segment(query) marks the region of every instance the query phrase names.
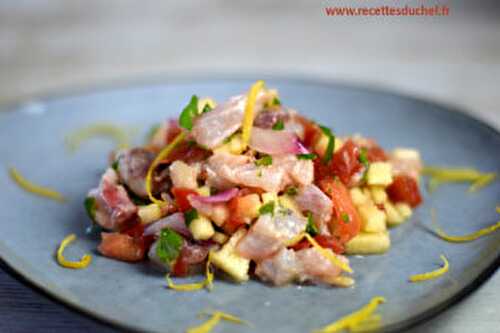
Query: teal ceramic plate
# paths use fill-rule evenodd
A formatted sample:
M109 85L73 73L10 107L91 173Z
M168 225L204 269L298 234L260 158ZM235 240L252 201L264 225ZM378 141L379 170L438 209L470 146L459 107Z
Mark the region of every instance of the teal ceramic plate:
M384 296L388 301L380 308L384 330L397 330L422 320L443 309L476 286L498 266L500 232L470 243L457 245L440 241L424 228L430 225L430 208L436 208L440 222L451 234L466 234L496 222L499 218L494 209L500 198L500 181L475 194L466 193L466 185L444 186L431 196L424 191L425 203L418 208L410 221L391 231L392 247L386 255L351 258L356 284L354 288L340 289L311 286L275 288L253 281L241 286L217 280L213 292L202 291L185 293L166 290L164 277L146 264L128 264L107 259L95 253L97 238L84 235L88 222L82 203L87 191L98 182L113 144L103 139L94 139L85 143L75 154L65 151L64 138L75 129L98 122L111 122L137 130L136 140L139 144L151 125L168 117L176 116L193 93L219 100L246 91L253 80L183 80L168 83L106 90L81 95L47 99L15 107L13 111L0 114L1 191L0 196L0 252L2 259L23 276L58 299L100 319L130 329L161 332L179 332L200 322L196 314L203 309L217 309L238 315L252 323L253 327L222 324L218 332L310 332L362 306L375 296ZM464 114L430 103L396 95L326 83L285 79L268 80L268 86L279 89L282 101L306 115L332 127L338 134L360 133L377 139L383 147L409 146L419 149L426 163L434 165L471 166L486 171L500 171L500 134L488 126ZM6 168L13 165L30 179L60 190L70 199L64 204L32 196L22 191L9 179ZM94 253L92 265L84 270L63 269L54 261L54 253L60 241L70 233L79 234L79 240L68 249L67 256L75 258L86 252ZM446 254L452 269L442 278L418 284L407 282L410 275L436 269L440 263L439 254Z

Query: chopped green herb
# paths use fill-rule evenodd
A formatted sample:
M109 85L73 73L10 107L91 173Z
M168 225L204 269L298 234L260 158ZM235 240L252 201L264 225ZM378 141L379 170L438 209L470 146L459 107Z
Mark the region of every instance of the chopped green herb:
M156 250L156 253L158 257L163 263L168 264L172 263L179 255L183 242L183 238L176 232L168 228L166 228L160 231L160 236Z
M266 155L255 161L255 165L260 166L267 166L271 165L273 161L271 156L270 155Z
M272 214L274 213L275 203L274 201L271 201L267 203L260 207L259 211L260 215L267 214Z
M199 217L197 210L193 208L185 212L184 213L185 224L188 226L192 223L191 222Z
M278 131L283 130L284 128L284 123L280 118L272 127L273 130Z
M316 158L316 154L312 153L308 153L310 154L300 154L296 155L297 157L297 159L302 160L312 160Z
M207 103L206 103L203 108L201 113L203 114L204 113L212 111L213 108Z
M332 132L329 128L324 126L320 126L321 129L326 136L327 134L328 139L328 143L327 148L324 155L323 162L326 163L330 162L332 158L335 146L335 137Z
M298 189L295 187L290 187L286 189L285 192L287 195L294 196L298 194Z
M119 170L119 160L115 160L111 165L112 169L114 169L117 173Z
M362 147L360 150L360 153L358 158L359 162L363 164L366 167L368 167L369 164L368 155L367 156L368 151L366 147Z
M154 123L147 133L146 137L147 141L151 141L156 134L160 128L160 124L155 124Z
M262 170L258 170L257 175L257 177L260 177L258 178L262 177Z
M84 206L86 211L88 215L93 221L95 220L96 210L96 199L93 197L87 197L84 201Z
M319 234L319 231L315 223L314 222L313 216L311 212L307 212L307 218L308 220L306 228L306 232L310 234L313 237Z
M281 105L281 102L279 98L278 97L274 97L272 101L272 105L274 106L278 106Z
M346 223L349 223L350 222L350 218L348 214L344 212L344 213L341 214L341 216L342 220Z
M179 120L179 125L184 128L188 130L191 130L193 126L193 120L198 114L198 97L195 95L193 95L188 105L185 107L180 115Z

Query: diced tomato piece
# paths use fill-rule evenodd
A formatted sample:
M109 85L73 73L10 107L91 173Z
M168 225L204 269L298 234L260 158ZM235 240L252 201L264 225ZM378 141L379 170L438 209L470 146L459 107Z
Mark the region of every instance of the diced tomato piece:
M375 145L367 149L367 157L370 163L375 162L381 162L389 160L384 150L380 147L376 145Z
M296 251L301 251L299 250L310 248L312 246L308 240L306 239L304 239L302 240L296 244L290 247Z
M230 200L228 204L228 208L230 213L229 217L222 227L226 233L231 234L235 232L239 227L245 224L244 216L241 214L240 201L240 196L238 195Z
M387 192L390 199L394 202L404 202L408 204L412 207L416 207L422 202L422 198L416 181L414 178L407 175L397 175L394 179L392 184L387 188Z
M117 232L109 233L102 232L101 235L102 239L100 244L98 247L98 251L105 256L119 260L124 261L134 262L143 260L145 256L145 249L142 243L136 239L126 234L122 234Z
M308 119L305 118L300 116L296 116L301 125L303 126L304 130L304 138L303 143L306 147L311 148L312 148L316 141L319 137L321 133L321 130L318 125Z
M187 262L184 260L183 259L181 255L179 255L179 256L176 260L172 268L172 275L178 277L183 277L188 275L188 270L189 266Z
M345 250L343 245L336 237L323 235L316 235L315 239L319 245L325 248L333 249L332 250L332 251L338 254L342 254Z
M187 197L193 194L197 194L197 192L191 189L185 188L172 188L171 192L172 192L173 195L178 208L181 212L184 212L192 208L192 207Z
M344 244L359 233L361 225L361 220L357 211L353 203L349 192L346 186L336 179L331 178L329 179L323 179L319 184L320 188L331 197L333 206L333 213L331 223L332 234L339 240L341 244Z
M135 225L129 227L121 231L122 234L125 234L130 236L133 237L137 244L141 246L143 249L145 253L146 253L154 242L154 235L145 236L143 235L144 231L144 225L136 221Z
M338 254L342 254L345 250L343 245L336 237L323 235L318 235L314 237L314 238L321 247L326 248L332 249L332 251ZM310 248L312 246L307 239L303 239L298 243L291 247L293 250L298 251L304 249Z
M332 171L334 175L338 176L343 183L347 185L350 181L353 175L361 170L363 166L359 160L360 148L351 140L347 140L343 145L341 149L336 152L333 156L332 161Z

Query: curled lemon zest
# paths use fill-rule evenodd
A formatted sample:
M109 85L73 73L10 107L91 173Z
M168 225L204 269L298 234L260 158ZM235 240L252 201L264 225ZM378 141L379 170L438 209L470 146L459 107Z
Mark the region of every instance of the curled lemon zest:
M208 105L211 109L215 108L217 104L216 103L212 98L203 98L198 100L198 112L200 115L206 105Z
M13 167L9 168L9 173L12 179L23 189L28 192L60 202L66 201L66 198L60 193L54 190L44 187L35 184L29 181L20 174L18 170Z
M489 234L494 232L500 228L500 221L488 227L479 230L470 234L461 236L457 236L449 235L443 230L439 227L437 223L435 210L431 210L431 216L433 224L437 226L434 231L440 238L446 241L456 243L460 243L473 241L481 237ZM496 209L499 214L500 212L499 206Z
M438 269L433 271L420 274L412 275L409 280L412 282L419 282L437 278L438 277L448 272L449 268L449 263L447 259L444 255L440 255L440 257L443 262L444 263L442 267Z
M57 251L57 261L62 267L74 269L81 269L85 268L90 264L92 259L91 255L85 254L81 257L80 261L69 261L64 257L63 253L66 247L72 242L77 239L75 234L71 234L64 238L59 247Z
M225 320L233 323L240 324L247 324L246 322L235 316L230 314L219 311L214 311L209 319L200 325L195 327L188 328L185 333L207 333L211 332L214 328L221 320ZM210 314L205 312L204 314Z
M498 176L494 173L486 173L480 177L473 183L471 185L468 190L470 192L475 192L487 186L493 182L496 178Z
M167 286L171 289L178 291L194 291L199 290L205 288L210 291L213 289L213 283L214 275L210 268L211 262L212 251L210 251L206 265L206 277L204 281L196 283L182 284L175 284L171 279L169 274L166 275Z
M330 261L334 265L340 267L344 271L352 273L353 271L349 264L341 260L331 251L320 246L308 233L303 232L298 235L292 238L292 239L285 243L285 246L292 246L299 242L305 237L309 242L319 253Z
M76 151L83 142L89 139L100 136L105 136L109 137L114 140L119 148L124 148L128 147L129 143L129 136L125 130L112 124L101 123L99 124L95 124L78 130L66 137L66 143L68 148L72 151Z
M146 175L145 183L146 191L150 200L154 203L161 205L164 204L164 201L155 198L152 193L152 175L154 170L160 161L166 158L173 150L177 145L183 141L186 135L186 132L181 132L175 137L173 141L160 151L149 167L148 171Z
M251 133L254 117L254 111L257 95L261 89L263 89L264 85L264 81L260 80L252 85L248 93L245 108L242 128L242 132L243 148L247 148L246 147L250 139Z
M332 333L341 331L346 329L351 330L358 328L364 329L364 322L368 320L378 320L373 315L379 305L380 304L386 302L385 298L379 296L371 299L369 303L357 311L354 312L318 330L314 331L314 333Z
M433 192L441 185L445 183L456 182L468 182L472 184L467 191L474 192L488 185L496 179L496 173L484 173L472 168L445 168L425 166L421 172L425 175L430 176L428 187L429 191Z
M372 332L378 330L381 326L382 317L380 315L376 314L372 314L371 316L363 320L357 325L355 325L350 328L350 332L352 333L363 332Z

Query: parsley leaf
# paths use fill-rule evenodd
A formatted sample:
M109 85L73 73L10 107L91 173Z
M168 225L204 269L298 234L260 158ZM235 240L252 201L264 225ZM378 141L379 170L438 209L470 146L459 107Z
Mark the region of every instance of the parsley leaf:
M176 232L168 228L161 230L160 236L156 250L156 254L161 261L166 264L169 264L175 260L179 256L180 252L183 242L183 238Z
M294 196L298 194L298 189L295 187L290 187L286 189L285 192L287 195Z
M346 223L349 223L350 222L350 218L348 214L344 212L344 213L341 214L341 216L342 220Z
M283 120L279 119L272 127L273 130L278 131L283 130L284 128L284 124Z
M259 212L260 215L267 214L274 214L275 202L273 201L271 201L267 203L260 207Z
M334 150L335 141L335 137L332 132L329 128L324 126L320 126L321 129L326 136L327 134L328 140L329 138L328 143L323 160L325 164L329 162L332 158Z
M185 224L189 227L189 226L193 220L197 219L199 216L197 210L193 208L185 212L184 213Z
M360 153L358 159L361 164L362 164L366 167L368 167L369 164L368 155L367 156L368 151L366 147L362 147L360 150Z
M112 169L114 169L117 173L119 170L118 171L119 167L119 160L115 160L111 165Z
M281 102L279 98L278 97L274 97L271 104L274 106L278 106L281 105Z
M207 103L206 103L203 108L201 112L202 114L208 112L212 111L214 109Z
M96 199L93 197L87 197L84 201L84 206L86 211L88 215L93 221L95 220L96 208Z
M308 220L306 228L306 232L310 234L313 237L319 234L319 231L317 227L314 222L313 217L311 212L307 212L307 218Z
M316 158L316 154L312 153L308 153L310 154L300 154L296 155L297 157L297 159L302 160L312 160Z
M255 161L255 165L260 166L267 166L271 165L273 161L271 156L270 155L266 155Z
M188 105L185 107L180 115L179 120L179 125L184 128L188 130L191 130L193 126L193 120L198 114L198 97L195 95L193 95Z

